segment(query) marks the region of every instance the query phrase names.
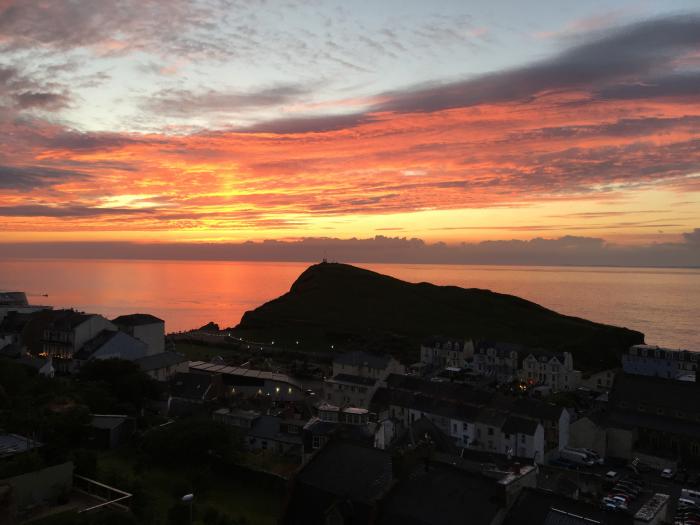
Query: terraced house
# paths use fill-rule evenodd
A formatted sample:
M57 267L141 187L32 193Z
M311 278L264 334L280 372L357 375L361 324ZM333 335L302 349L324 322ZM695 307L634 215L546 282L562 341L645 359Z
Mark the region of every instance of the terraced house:
M523 359L519 375L521 380L530 384L536 384L548 386L553 392L574 390L578 385L581 379L581 372L574 369L573 357L570 352L551 352L540 350L538 351L529 351Z

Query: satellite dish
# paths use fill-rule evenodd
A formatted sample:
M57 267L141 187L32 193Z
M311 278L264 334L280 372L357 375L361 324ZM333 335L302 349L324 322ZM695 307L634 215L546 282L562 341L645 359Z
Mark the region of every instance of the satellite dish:
M182 498L181 498L183 502L187 503L192 502L194 498L194 494L190 494L192 493L184 495Z

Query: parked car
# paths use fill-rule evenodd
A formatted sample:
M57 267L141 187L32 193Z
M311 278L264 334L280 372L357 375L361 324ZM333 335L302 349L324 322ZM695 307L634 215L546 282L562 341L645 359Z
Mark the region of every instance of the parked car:
M636 498L639 494L639 490L636 489L632 487L624 485L620 485L618 484L612 489L615 491L619 491L627 493L635 497Z
M667 468L666 468L661 471L660 476L665 479L673 479L674 475L674 473L673 469Z

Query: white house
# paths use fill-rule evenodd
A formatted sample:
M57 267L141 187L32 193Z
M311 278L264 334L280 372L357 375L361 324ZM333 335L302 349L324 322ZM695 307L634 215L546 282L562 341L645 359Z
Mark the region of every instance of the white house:
M519 375L521 380L533 385L547 385L553 392L575 390L580 382L581 372L574 369L573 355L569 352L529 351L523 360Z
M371 400L378 387L385 385L386 378L391 374L405 374L405 368L401 363L389 355L385 354L377 354L360 351L354 351L336 357L333 361L333 376L324 381L324 396L327 402L340 406L368 407Z
M685 350L664 348L656 346L640 344L632 346L622 357L622 368L625 373L675 379L688 375L692 375L697 370L700 352L692 352Z
M499 383L505 383L514 381L518 377L519 361L519 354L524 348L516 344L482 341L478 341L475 345L473 362L475 372L485 376L491 377Z
M455 367L460 368L464 368L469 360L471 360L474 354L474 343L470 340L460 340L441 337L433 337L423 342L420 349L421 355L421 362L436 368Z
M123 315L116 318L112 321L119 329L140 340L147 344L148 348L147 355L152 355L160 353L165 350L165 325L164 321L152 315L148 314L136 313L138 314Z
M63 364L70 367L69 363L75 355L79 351L89 342L105 331L116 331L116 326L100 315L83 313L72 310L54 310L46 313L41 343L42 350L40 354L44 357L53 357L55 367L64 368Z

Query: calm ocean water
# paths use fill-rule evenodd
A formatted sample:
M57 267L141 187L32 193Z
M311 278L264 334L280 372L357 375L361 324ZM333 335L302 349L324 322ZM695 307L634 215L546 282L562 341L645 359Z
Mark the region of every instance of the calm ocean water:
M223 327L236 325L244 312L284 293L308 263L250 262L49 260L29 260L0 260L0 290L20 290L29 293L31 302L59 307L71 307L112 317L125 313L148 312L165 319L167 331L188 330L214 320ZM649 343L700 351L700 331L698 327L700 307L700 269L649 269L570 267L523 267L383 264L359 264L364 267L409 281L483 288L520 296L562 313L631 328L644 332Z

